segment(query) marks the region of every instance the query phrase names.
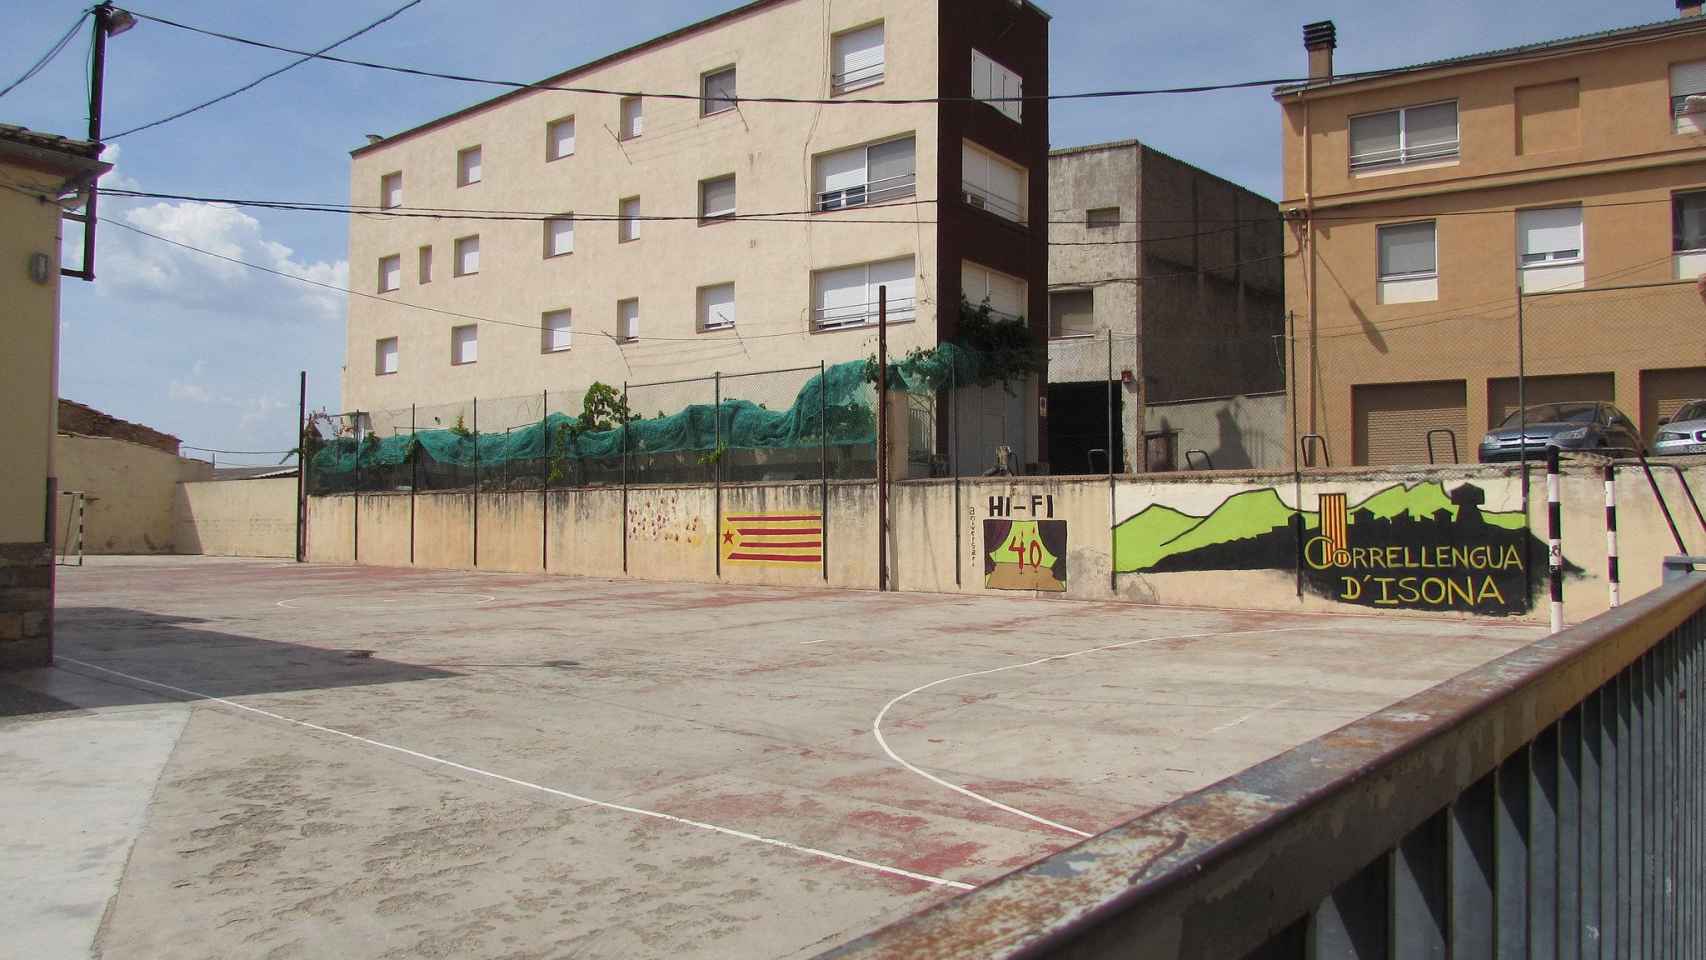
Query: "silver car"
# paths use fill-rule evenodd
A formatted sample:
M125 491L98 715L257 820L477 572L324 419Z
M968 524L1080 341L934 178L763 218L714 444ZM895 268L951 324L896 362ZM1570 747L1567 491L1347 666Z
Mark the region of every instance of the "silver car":
M1651 454L1659 455L1706 454L1706 400L1693 400L1683 404L1672 418L1660 419L1660 428L1651 447Z

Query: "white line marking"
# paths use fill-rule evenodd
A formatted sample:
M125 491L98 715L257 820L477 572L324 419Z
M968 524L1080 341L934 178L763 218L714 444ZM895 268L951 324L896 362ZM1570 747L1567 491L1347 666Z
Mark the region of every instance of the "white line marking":
M1251 711L1233 720L1210 729L1211 734L1218 733L1239 725L1261 714L1290 702L1295 697L1286 697Z
M299 609L294 605L301 601L310 600L324 601L351 598L361 598L361 594L330 594L326 595L289 598L275 602L277 606L288 609ZM430 603L433 598L473 598L477 601L472 605L482 605L493 602L497 599L494 595L476 594L447 594L425 593L429 603L422 609L443 609L443 606L435 607ZM399 599L383 599L380 603L396 603ZM457 605L447 605L453 608Z
M801 642L801 645L810 645L828 642L829 638L824 638L822 639L806 641Z
M936 776L914 765L898 755L889 745L881 730L883 719L892 707L915 694L949 682L1024 668L1092 653L1162 641L1312 630L1318 627L1294 627L1265 629L1224 633L1203 633L1145 638L1103 645L1004 666L950 676L916 687L890 700L873 719L872 732L884 752L893 760L910 771L946 788L1001 810L1063 832L1086 838L1093 834L1008 805Z
M692 819L596 799L496 773L336 729L274 713L230 700L143 678L60 655L58 660L194 698L220 704L275 720L379 748L489 779L598 807L678 824L917 881L964 890L975 890L975 885L898 868Z

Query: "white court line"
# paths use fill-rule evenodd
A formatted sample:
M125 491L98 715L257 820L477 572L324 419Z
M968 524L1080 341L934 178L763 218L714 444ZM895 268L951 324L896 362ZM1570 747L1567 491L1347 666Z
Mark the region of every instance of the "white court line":
M58 661L77 665L197 699L209 701L318 732L332 735L493 780L598 807L678 824L784 849L819 858L931 884L962 890L975 890L975 885L898 868L692 819L596 799L511 777L321 725L285 716L244 704L132 675L60 655Z
M363 594L326 594L328 595L298 597L277 601L275 605L288 609L299 609L293 604L305 600L334 600L344 598L361 598ZM478 602L470 605L482 605L496 601L495 595L475 594L441 594L428 592L424 594L430 598L475 598ZM436 607L429 605L422 609L455 609L455 604L448 607L440 606ZM386 603L399 602L395 599L387 599L379 602Z
M1286 697L1251 711L1233 720L1210 729L1211 734L1218 733L1239 725L1261 714L1290 702L1295 697Z
M804 641L799 645L808 645L819 644L827 642L831 638L824 638L816 640Z
M916 693L953 681L1003 672L1103 651L1170 640L1226 637L1319 629L1313 626L1254 630L1223 633L1204 633L1144 638L1103 645L1004 666L946 677L914 688L890 700L873 719L872 731L883 751L893 760L910 771L946 788L1001 810L1063 832L1086 838L1093 834L1008 805L936 776L914 765L898 755L889 745L881 730L882 721L892 707Z

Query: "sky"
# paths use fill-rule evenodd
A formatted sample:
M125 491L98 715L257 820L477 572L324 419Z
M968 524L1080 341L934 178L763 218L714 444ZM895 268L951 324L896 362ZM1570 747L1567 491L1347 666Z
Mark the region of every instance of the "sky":
M344 295L189 252L110 225L98 232L97 282L65 279L62 307L61 395L177 435L189 446L235 451L283 451L293 446L299 371L307 371L309 407L337 411L343 350ZM369 133L397 132L491 96L492 88L313 61L192 116L126 137L113 135L243 85L292 58L144 21L108 43L104 115L110 186L180 194L347 203L349 152ZM1420 16L1414 7L1365 0L1173 2L1045 0L1051 21L1050 86L1052 93L1295 77L1305 72L1300 25L1325 18L1337 22L1340 72L1383 68L1673 17L1675 5L1664 0L1437 0ZM518 0L461 3L427 0L336 51L348 57L532 81L729 9L739 0L644 0L612 5ZM1280 115L1267 89L1052 104L1050 140L1055 147L1134 138L1273 198L1278 198ZM347 224L343 215L103 198L100 214L175 240L334 286L347 285ZM228 0L136 0L133 9L197 26L303 49L319 48L400 6L403 0L297 0L282 4L232 3ZM87 135L87 29L47 69L0 101L0 121L77 137ZM84 6L67 0L15 0L0 58L0 86L17 77L68 29ZM276 464L279 456L220 454L220 464Z

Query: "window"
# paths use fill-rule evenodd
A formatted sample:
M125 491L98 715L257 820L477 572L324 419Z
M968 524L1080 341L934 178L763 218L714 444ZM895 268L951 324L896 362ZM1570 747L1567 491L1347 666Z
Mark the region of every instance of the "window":
M700 209L699 214L701 222L733 217L736 210L736 179L734 175L727 176L700 182Z
M710 116L733 110L736 106L736 68L732 66L703 75L701 79L701 116Z
M420 246L418 253L418 271L419 283L424 284L430 283L432 278L433 256L433 249L431 245Z
M1437 300L1438 290L1436 223L1432 221L1377 226L1378 290L1377 302L1384 304L1423 302Z
M460 276L472 275L479 273L480 239L477 235L457 239L454 243L454 264L453 271L455 275Z
M818 210L822 211L882 202L913 195L916 187L915 138L907 137L823 155L816 159L814 176Z
M640 199L637 195L619 200L618 242L626 242L638 239L640 235Z
M732 329L735 325L735 286L732 282L698 288L697 294L699 330L706 331Z
M542 336L541 349L542 353L564 352L570 349L572 328L571 311L567 309L544 312L542 318Z
M375 369L376 375L386 375L398 373L399 347L399 339L394 337L376 340Z
M1000 99L1023 97L1022 81L1019 75L974 49L972 53L971 74L971 94L973 98L984 101L1014 121L1022 123L1022 99Z
M962 199L969 205L1019 223L1026 222L1027 171L969 142L964 140L962 152Z
M478 145L460 151L457 156L457 180L458 186L465 186L480 182L482 178L482 149Z
M624 342L633 342L639 340L639 300L635 298L622 300L618 302L617 332L618 338Z
M622 98L620 102L620 116L619 139L631 139L642 135L644 123L643 110L643 98L635 96Z
M471 324L451 328L451 361L453 365L470 364L477 362L477 325Z
M839 94L878 84L884 79L885 70L884 47L884 25L881 22L838 34L832 37L831 94Z
M571 116L548 123L546 135L546 157L548 162L568 157L575 153L575 118Z
M380 188L380 207L385 208L401 207L403 200L402 187L402 172L394 172L381 177Z
M819 271L813 274L813 323L817 330L832 330L876 324L878 318L879 288L887 286L887 321L891 323L910 321L915 317L915 264L912 256L892 260Z
M543 232L544 256L548 258L569 254L574 251L574 221L572 215L565 216L545 220Z
M1673 195L1673 251L1679 253L1706 250L1706 191L1698 191Z
M1025 281L969 261L963 261L961 294L963 299L975 308L987 303L996 318L1015 320L1023 316L1026 308L1027 288Z
M1674 64L1670 68L1670 103L1674 133L1697 133L1706 132L1706 60Z
M1455 100L1354 117L1349 122L1350 144L1350 167L1353 171L1370 170L1455 159L1459 156L1458 108Z
M1049 292L1050 325L1049 334L1051 338L1087 337L1094 335L1094 290L1061 290Z
M1087 210L1086 217L1086 226L1093 229L1108 228L1115 228L1121 225L1121 209L1117 206L1112 207L1094 208Z
M1583 235L1582 209L1578 206L1519 211L1517 221L1518 231L1519 277L1522 289L1527 292L1578 287L1584 282Z
M400 286L401 263L399 254L380 258L378 265L378 292L382 293L398 290Z

